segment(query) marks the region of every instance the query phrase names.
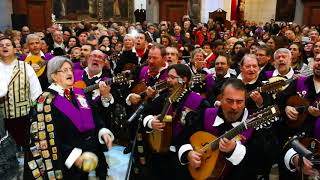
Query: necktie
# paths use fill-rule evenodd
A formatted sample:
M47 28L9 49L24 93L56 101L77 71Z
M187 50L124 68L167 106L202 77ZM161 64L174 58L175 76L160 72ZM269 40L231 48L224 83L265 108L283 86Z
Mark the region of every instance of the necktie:
M69 89L64 89L64 95L70 102L71 100L71 90Z

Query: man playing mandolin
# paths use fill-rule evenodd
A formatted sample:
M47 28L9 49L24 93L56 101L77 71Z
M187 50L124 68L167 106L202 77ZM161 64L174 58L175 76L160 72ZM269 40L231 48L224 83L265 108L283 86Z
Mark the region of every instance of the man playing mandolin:
M313 75L311 76L298 78L294 83L296 88L290 95L289 100L293 97L300 97L297 99L302 107L304 104L302 103L306 102L310 104L305 104L305 110L308 114L302 119L304 112L300 112L292 105L287 105L285 109L286 114L288 118L288 125L295 123L299 124L298 130L297 128L295 132L296 133L303 131L306 132L307 136L313 137L319 140L320 138L320 112L319 108L320 92L320 55L317 55L314 60L313 69ZM297 153L293 149L289 149L284 156L284 162L287 168L292 172L298 169L300 169L298 164L299 158ZM313 164L308 160L304 158L304 173L307 175L314 175ZM293 176L297 175L293 174Z
M188 117L197 110L208 106L209 104L198 94L188 89L188 85L191 78L191 72L187 65L181 64L175 64L170 66L169 65L167 81L169 89L168 91L164 91L149 104L146 108L146 114L150 114L143 119L143 124L147 132L149 132L149 141L151 152L148 154L150 158L148 163L151 163L149 167L152 179L186 179L187 169L178 163L176 147L174 147L182 134L184 128L193 124ZM157 142L161 142L159 148ZM157 135L161 134L160 137Z
M184 133L191 135L195 132L199 130L203 130L209 132L214 135L217 136L223 135L226 132L236 126L241 122L247 119L248 115L248 111L245 107L246 97L246 90L245 86L241 80L232 78L226 81L222 87L222 93L221 106L218 108L208 108L201 112L200 111L200 116L196 116L198 120L193 122L198 122L198 124L194 124L191 128ZM223 174L220 178L233 179L241 179L239 175L241 173L240 169L239 172L236 167L242 161L246 154L246 146L242 144L246 142L252 133L252 129L247 129L238 137L242 138L234 138L230 139L224 138L220 139L218 146L219 150L225 154L225 159L233 164L235 168L232 169L232 173L228 173L228 175ZM194 150L190 143L189 138L187 138L185 142L181 144L178 153L179 159L182 164L186 164L189 163L190 168L195 169L200 167L203 163L207 163L203 159L203 154ZM201 179L201 177L193 177L195 178Z

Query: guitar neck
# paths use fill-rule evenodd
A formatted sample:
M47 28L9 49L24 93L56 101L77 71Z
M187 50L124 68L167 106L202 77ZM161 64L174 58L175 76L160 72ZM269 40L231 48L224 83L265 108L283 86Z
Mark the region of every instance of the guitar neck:
M169 97L166 101L166 102L162 110L160 115L158 116L158 120L160 120L160 122L163 122L163 120L168 111L171 106L172 102L171 104Z
M38 63L37 64L41 67L45 66L47 63L47 62L48 61L44 60Z
M84 91L83 89L84 93L87 93L99 88L99 83L93 85L91 85L85 88L84 87ZM113 83L113 79L108 79L104 81L107 85L111 85Z
M239 134L243 131L247 129L244 123L246 122L242 122L242 123L232 129L228 131L224 134L212 142L211 141L211 146L210 146L212 150L218 149L219 145L220 139L225 138L229 139L229 140L233 138Z
M156 83L153 87L152 85L152 89L154 89L156 91L162 90L166 88L167 86L167 85L166 81L162 81L164 82L161 82L157 84ZM146 91L144 91L138 94L142 97L145 97L146 95Z

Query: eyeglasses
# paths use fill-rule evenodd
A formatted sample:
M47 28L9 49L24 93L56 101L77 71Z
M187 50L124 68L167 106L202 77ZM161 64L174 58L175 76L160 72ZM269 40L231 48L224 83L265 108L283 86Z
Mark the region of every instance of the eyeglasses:
M103 60L105 57L102 55L93 54L91 55L90 56L90 57L97 58Z
M173 79L181 78L179 76L175 76L170 74L168 74L168 78Z
M59 70L56 72L61 72L65 74L67 74L69 72L73 73L73 69L71 68L64 68L66 69Z

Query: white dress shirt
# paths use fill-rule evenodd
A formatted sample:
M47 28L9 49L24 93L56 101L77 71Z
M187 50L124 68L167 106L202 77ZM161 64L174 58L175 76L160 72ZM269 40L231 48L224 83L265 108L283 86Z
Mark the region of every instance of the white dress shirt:
M8 86L10 82L14 67L17 65L18 61L16 58L12 63L8 64L2 63L4 62L0 60L0 70L1 68L0 75L0 97L2 97L6 95L8 91ZM42 94L42 91L40 83L38 78L34 70L30 65L26 63L26 74L29 79L30 89L30 97L33 102L35 102L38 97Z

